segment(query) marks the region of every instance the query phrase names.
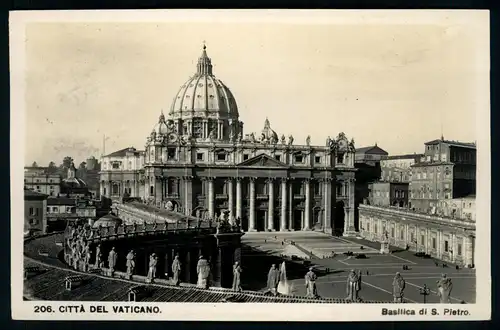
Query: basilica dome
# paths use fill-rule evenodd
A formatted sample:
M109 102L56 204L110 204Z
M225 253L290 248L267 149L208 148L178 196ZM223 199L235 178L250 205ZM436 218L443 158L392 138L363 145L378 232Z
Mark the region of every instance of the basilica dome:
M220 80L213 76L211 60L207 55L205 46L204 45L202 54L198 60L196 73L183 84L175 95L169 114L170 118L175 119L186 119L192 117L207 117L205 116L216 117L222 119L231 119L236 120L239 118L238 109L235 98L229 88Z

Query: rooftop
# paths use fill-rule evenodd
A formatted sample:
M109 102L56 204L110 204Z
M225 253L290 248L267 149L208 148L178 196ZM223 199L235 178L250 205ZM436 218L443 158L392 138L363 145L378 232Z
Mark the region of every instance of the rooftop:
M436 144L443 143L447 144L451 146L463 147L476 149L476 145L475 143L467 142L463 142L451 140L440 139L437 139L424 143L426 145Z
M37 192L33 190L24 189L24 198L33 199L43 199L48 197L48 195Z
M414 154L393 155L388 156L383 160L389 160L406 159L414 159L419 160L420 158L424 156L424 154L418 154L414 153Z
M75 198L61 197L51 197L47 199L47 205L76 205L76 200Z
M372 146L356 148L356 153L371 153L387 155L389 154L384 150L377 146L377 144L373 145L375 146Z
M135 149L134 147L128 147L123 149L122 149L106 155L103 157L122 157L126 156L127 153L133 153L134 155L138 155L142 153L143 153L143 151Z

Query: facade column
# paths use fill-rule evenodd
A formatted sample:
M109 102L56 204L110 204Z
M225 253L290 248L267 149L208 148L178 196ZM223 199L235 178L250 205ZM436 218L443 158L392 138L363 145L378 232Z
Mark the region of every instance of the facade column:
M192 214L193 203L192 194L192 179L194 179L190 176L185 176L184 178L183 176L184 186L184 214L188 216Z
M241 219L242 217L242 178L236 178L236 217Z
M465 240L465 244L463 253L465 257L464 264L464 266L473 265L474 265L474 237L470 236L467 236Z
M255 178L251 177L250 179L249 177L249 193L250 197L249 204L249 231L256 231L255 216Z
M289 224L288 228L290 231L294 231L295 230L293 220L293 182L291 179L288 189L288 197L289 201L288 218Z
M210 177L208 179L207 177L208 183L208 209L209 215L213 220L215 216L214 211L215 196L214 195L214 178Z
M281 204L280 225L280 231L287 231L286 217L287 203L287 178L282 178L281 185Z
M304 226L303 230L306 231L311 230L310 220L311 202L310 183L310 179L306 179L305 181L304 179L305 189L305 201L304 222Z
M274 179L270 177L267 181L268 187L268 197L269 195L268 202L268 214L267 229L270 231L275 231L274 224Z
M327 233L331 234L333 233L331 217L332 205L332 179L330 178L326 178L323 180L324 184L323 190L324 197L323 195L324 221L323 228L326 234Z
M163 182L162 177L155 177L155 201L157 202L161 202L163 193L162 184Z
M354 198L355 186L354 188L355 182L355 178L350 178L346 180L347 186L347 190L348 204L345 209L346 213L344 227L344 231L343 236L354 236L356 235L354 223L354 219L355 203Z
M229 220L232 225L234 224L233 222L235 217L234 216L234 201L233 190L234 192L233 185L233 178L228 178L226 182L227 182L228 203L228 207L230 212L230 216Z

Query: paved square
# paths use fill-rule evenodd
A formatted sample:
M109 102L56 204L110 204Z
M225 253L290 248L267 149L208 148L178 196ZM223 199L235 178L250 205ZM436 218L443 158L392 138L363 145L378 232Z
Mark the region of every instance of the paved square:
M243 245L249 247L243 251L242 259L243 265L249 263L255 269L263 273L258 282L259 289L265 289L267 272L271 264L281 262L278 256L294 254L302 258L312 256L311 263L317 268L318 279L317 284L319 295L326 297L346 298L346 283L349 270L354 269L362 271L362 289L360 295L364 300L392 301L392 282L396 272L400 272L406 281L405 300L410 303L423 303L423 296L419 293L424 284L431 289L431 294L425 298L428 303L438 303L439 299L436 292L436 283L444 272L453 282L453 289L451 293L451 299L453 303L474 303L476 298L476 278L474 269L464 269L456 270L452 264L442 268L442 262L438 261L438 267L433 259L422 259L415 256L412 252L406 251L394 252L390 255L380 255L375 243L357 239L332 237L321 233L311 232L271 233L259 233L246 233L242 238ZM287 274L293 289L293 293L299 295L305 295L304 275L307 269L287 261ZM367 259L356 259L342 254L348 251L365 254ZM295 250L287 250L287 244L282 241L295 242ZM254 277L252 289L256 289L257 281ZM403 270L403 265L409 266L409 270ZM262 253L249 252L248 248ZM331 258L333 250L337 256ZM249 270L253 277L253 270ZM243 276L243 285L246 280ZM330 272L325 272L328 267ZM272 260L265 257L273 257Z

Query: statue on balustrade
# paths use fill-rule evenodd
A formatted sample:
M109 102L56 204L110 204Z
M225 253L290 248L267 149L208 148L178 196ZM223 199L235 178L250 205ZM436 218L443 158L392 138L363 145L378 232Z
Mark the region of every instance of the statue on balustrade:
M199 259L197 266L197 272L198 278L197 283L197 287L202 288L207 288L209 287L208 278L209 280L210 270L210 266L207 260L202 256L200 256Z
M176 255L172 264L172 270L173 276L172 281L174 285L178 285L180 284L180 280L181 266L182 266L180 260L179 262L179 257L180 256Z
M267 291L272 293L277 296L277 290L279 283L280 275L280 271L277 269L275 264L272 264L272 265L268 273L267 282Z
M294 139L292 135L290 135L288 139L288 144L289 146L293 145Z
M310 267L308 273L306 273L305 277L306 295L307 297L314 298L318 297L316 284L317 276L314 272L312 267Z
M137 233L138 229L138 226L136 221L134 221L133 224L133 233Z
M84 250L83 271L85 272L89 270L90 261L91 257L90 244L86 244Z
M241 276L242 270L240 265L239 262L235 262L234 266L233 267L233 275L232 290L235 291L242 291L241 282Z
M135 254L134 250L130 250L126 257L127 261L126 260L127 274L128 279L130 279L134 273L135 267Z
M346 299L353 301L357 301L360 299L359 296L359 292L361 289L361 273L357 273L355 270L351 270L349 275L347 279L347 297Z
M393 292L394 302L399 303L403 303L405 286L405 281L399 272L397 272L393 280L392 287L393 285Z
M157 260L158 262L157 257L155 253L152 253L150 257L149 263L149 267L146 281L149 283L153 282L153 281L156 276Z
M155 219L153 223L152 231L154 231L152 232L156 231L158 225L156 219Z
M108 255L108 262L109 276L113 276L114 274L116 264L117 260L117 254L115 250L115 247L112 247L112 248Z
M438 295L440 298L440 303L450 303L450 296L453 286L452 282L450 278L449 277L448 279L446 274L442 274L442 275L441 279L437 281Z
M97 268L102 268L102 259L101 246L99 243L96 247L95 257L95 261L94 268L99 269Z

